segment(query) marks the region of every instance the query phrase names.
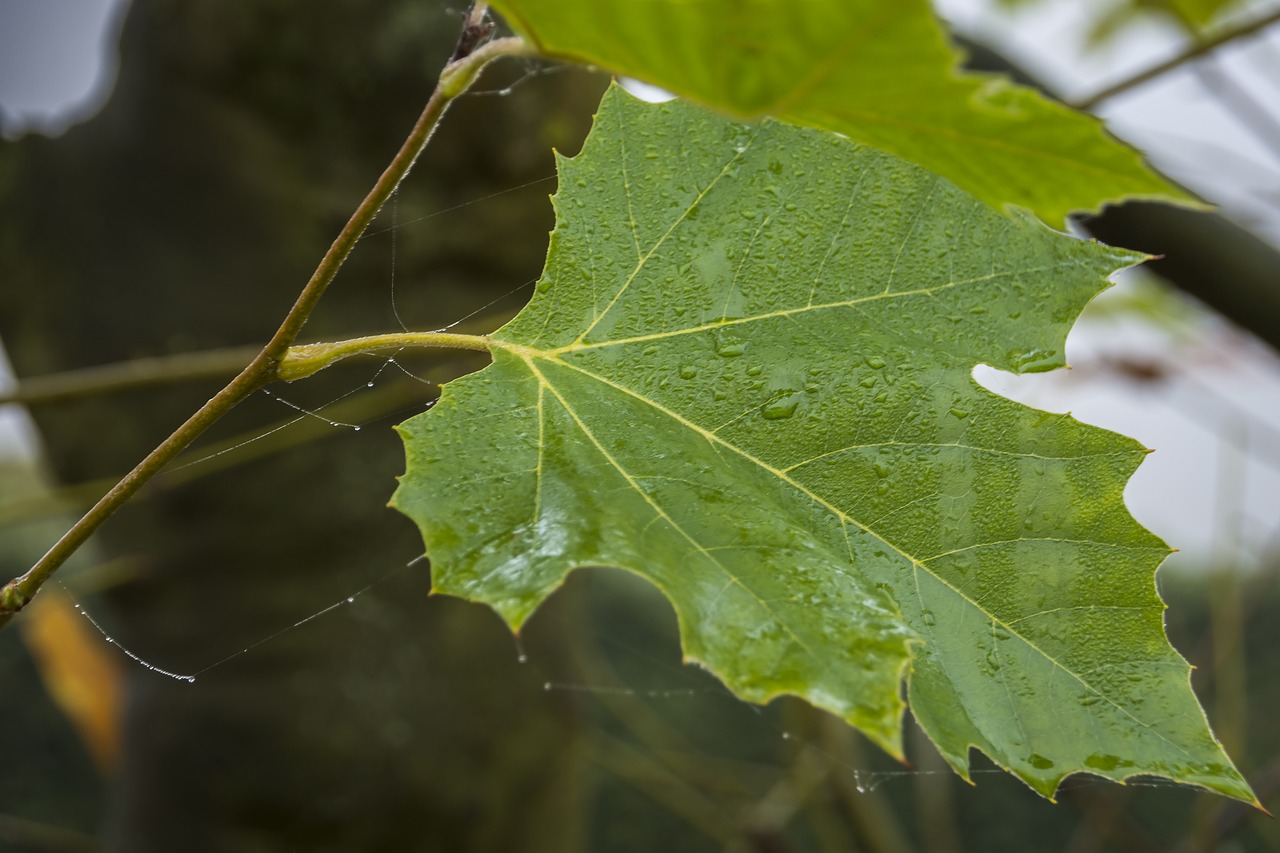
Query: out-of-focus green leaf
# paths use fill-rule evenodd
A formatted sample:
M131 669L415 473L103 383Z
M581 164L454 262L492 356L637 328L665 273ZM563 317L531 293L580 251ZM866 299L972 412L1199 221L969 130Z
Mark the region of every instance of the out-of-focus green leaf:
M1131 25L1147 20L1154 16L1162 17L1191 32L1198 32L1206 28L1224 13L1241 6L1240 0L1065 0L999 0L999 5L1011 9L1020 9L1025 7L1057 5L1086 6L1094 13L1086 40L1086 47L1096 49L1108 43Z
M1123 197L1187 198L1147 168L1138 153L1107 135L1100 122L998 77L961 73L926 0L508 0L494 0L513 26L547 54L589 63L652 83L738 117L772 116L801 125L827 129L916 162L998 208L1009 203L1031 209L1051 225L1060 226L1068 212L1094 210L1107 201Z
M1102 47L1131 26L1159 17L1191 33L1201 33L1221 14L1240 5L1239 0L1116 0L1108 8L1101 10L1090 29L1087 40L1087 47L1094 49Z
M548 266L529 307L492 337L493 365L446 386L438 406L402 425L409 465L393 503L421 526L437 591L489 603L517 630L576 566L617 566L649 579L676 609L685 653L751 702L792 693L839 715L900 756L903 678L913 712L956 771L967 776L969 748L977 747L1048 797L1071 772L1116 778L1152 773L1252 801L1252 793L1214 739L1189 686L1189 667L1167 643L1152 574L1168 548L1127 514L1121 493L1145 452L1132 440L999 398L976 385L970 371L980 361L1019 373L1060 367L1066 331L1112 270L1140 256L1059 235L1026 217L1003 217L933 174L832 134L772 121L742 126L682 103L648 106L612 89L580 157L562 163Z

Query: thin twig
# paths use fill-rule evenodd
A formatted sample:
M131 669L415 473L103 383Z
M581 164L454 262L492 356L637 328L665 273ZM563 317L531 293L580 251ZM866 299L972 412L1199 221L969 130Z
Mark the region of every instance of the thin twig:
M11 404L39 406L87 397L197 379L220 377L236 373L260 351L260 346L230 348L137 359L24 379L11 392L0 394L0 405Z
M1103 102L1148 82L1188 62L1208 54L1224 44L1255 33L1280 20L1280 9L1254 20L1223 30L1217 34L1197 41L1181 53L1128 78L1105 88L1088 97L1071 102L1071 106L1078 110L1090 111Z
M146 457L85 514L29 571L0 588L0 628L4 627L33 597L54 572L112 515L142 487L203 432L245 398L278 378L278 365L296 339L316 305L367 227L408 173L452 100L467 90L487 63L504 55L529 55L533 49L519 38L505 38L469 48L465 54L447 63L431 96L405 142L338 235L270 341L246 368Z

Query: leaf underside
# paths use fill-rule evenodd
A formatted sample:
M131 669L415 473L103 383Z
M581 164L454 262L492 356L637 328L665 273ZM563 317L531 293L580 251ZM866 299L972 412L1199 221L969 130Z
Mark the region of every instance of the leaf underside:
M643 105L615 87L607 94L581 156L562 162L547 269L529 306L493 337L493 365L448 385L434 409L403 424L409 467L392 503L420 524L438 591L490 604L517 629L576 566L617 566L646 578L665 593L676 610L685 653L751 702L791 693L840 716L901 757L903 678L912 711L948 762L967 779L969 749L975 746L1047 797L1069 773L1085 771L1113 779L1151 773L1252 802L1254 797L1211 733L1189 686L1189 667L1167 642L1153 573L1169 549L1128 515L1121 492L1145 451L1128 438L1011 402L983 390L970 376L978 362L1021 373L1059 368L1067 329L1110 272L1141 257L1056 233L1025 216L1006 217L918 167L828 133L772 122L737 125L688 104Z
M1029 209L1059 228L1070 211L1091 211L1122 197L1153 197L1186 201L1190 198L1151 171L1134 150L1110 137L1098 121L997 76L956 73L956 60L926 0L595 0L574 3L563 0L493 0L515 29L549 55L584 62L652 83L707 106L744 118L766 116L832 131L918 163L999 209L1008 203Z

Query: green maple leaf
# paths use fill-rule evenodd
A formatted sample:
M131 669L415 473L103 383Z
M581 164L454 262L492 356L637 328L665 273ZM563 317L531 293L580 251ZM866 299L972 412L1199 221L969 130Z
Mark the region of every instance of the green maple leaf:
M996 207L1012 204L1031 209L1047 222L1059 227L1068 212L1093 210L1122 196L1190 200L1148 169L1137 152L1107 135L1100 122L997 76L956 73L956 55L947 44L927 0L561 0L493 0L515 28L547 55L589 63L655 84L707 106L744 118L767 116L832 131L916 162Z
M771 121L740 126L685 104L644 105L615 88L607 94L581 156L561 161L556 223L545 273L529 306L492 338L493 365L447 385L436 408L403 424L409 468L392 503L420 524L438 591L490 604L517 630L577 566L616 566L646 578L665 593L676 609L686 657L711 669L738 695L757 703L790 693L837 714L900 757L904 678L912 711L953 767L966 776L969 747L977 747L1048 797L1067 774L1084 770L1115 779L1152 773L1253 801L1249 788L1215 741L1189 687L1189 667L1167 643L1152 574L1168 548L1126 513L1121 491L1145 451L1130 439L994 396L970 378L979 361L1016 372L1058 368L1068 327L1113 269L1141 257L1050 231L1028 217L1007 217L913 165L830 134Z

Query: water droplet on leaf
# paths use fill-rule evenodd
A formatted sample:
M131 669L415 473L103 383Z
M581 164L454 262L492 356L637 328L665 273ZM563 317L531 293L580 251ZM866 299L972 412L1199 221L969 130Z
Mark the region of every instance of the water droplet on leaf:
M796 393L790 393L770 401L762 407L763 418L770 420L777 420L789 418L795 413L800 401L800 395Z

